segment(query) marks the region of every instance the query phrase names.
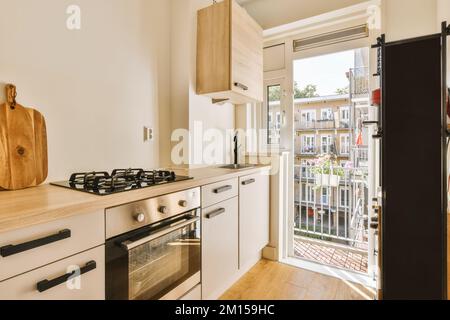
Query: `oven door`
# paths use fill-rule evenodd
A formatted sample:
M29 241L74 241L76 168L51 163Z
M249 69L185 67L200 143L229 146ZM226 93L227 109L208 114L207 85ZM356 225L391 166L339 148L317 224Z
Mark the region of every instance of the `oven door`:
M178 299L200 283L201 248L200 233L200 218L197 210L176 217L159 224L141 229L107 241L106 250L106 293L107 299L116 300L152 300L163 299L174 300Z

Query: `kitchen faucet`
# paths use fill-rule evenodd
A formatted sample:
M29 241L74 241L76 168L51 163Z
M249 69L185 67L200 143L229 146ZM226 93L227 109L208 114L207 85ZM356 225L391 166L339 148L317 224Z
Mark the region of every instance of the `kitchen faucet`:
M239 149L238 142L238 133L237 130L234 136L234 164L237 168L238 164L238 147Z

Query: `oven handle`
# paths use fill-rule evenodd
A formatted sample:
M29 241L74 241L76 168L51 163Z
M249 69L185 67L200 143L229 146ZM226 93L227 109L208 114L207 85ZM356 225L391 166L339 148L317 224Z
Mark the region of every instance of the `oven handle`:
M129 251L139 246L152 241L175 231L191 224L199 221L200 219L199 217L195 217L186 221L172 226L164 229L149 236L133 242L131 241L125 241L121 243L121 247Z

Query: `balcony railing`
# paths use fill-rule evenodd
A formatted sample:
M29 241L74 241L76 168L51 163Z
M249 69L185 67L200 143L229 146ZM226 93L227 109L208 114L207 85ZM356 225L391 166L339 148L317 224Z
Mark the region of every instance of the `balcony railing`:
M332 143L334 144L323 146L318 147L314 146L304 146L300 148L300 152L296 154L298 156L296 157L307 156L315 156L325 154L330 154L343 158L350 158L351 154L344 148L343 149L339 149L337 148L335 143Z
M369 158L369 154L368 147L358 147L353 149L354 157L356 159L360 161L367 162Z
M350 123L350 121L346 121L326 120L317 120L313 121L306 121L296 122L296 130L324 130L345 129L349 129L351 128Z
M367 170L359 168L348 168L336 167L329 170L323 170L314 165L295 165L295 178L296 182L295 201L296 208L295 217L295 226L294 230L296 235L322 239L343 244L362 249L367 249L368 220L367 215Z
M350 69L350 78L351 96L356 98L360 96L367 95L370 93L369 80L369 69L366 67L362 67L358 68L354 68Z

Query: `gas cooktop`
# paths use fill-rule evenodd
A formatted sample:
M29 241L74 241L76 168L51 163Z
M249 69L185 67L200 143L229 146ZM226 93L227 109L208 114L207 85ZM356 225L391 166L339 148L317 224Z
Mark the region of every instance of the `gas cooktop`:
M53 185L102 196L122 192L146 188L158 185L177 182L192 179L191 177L181 176L176 175L173 171L159 170L150 171L142 169L114 169L111 174L107 172L99 172L73 173L68 181L56 182L50 184Z

